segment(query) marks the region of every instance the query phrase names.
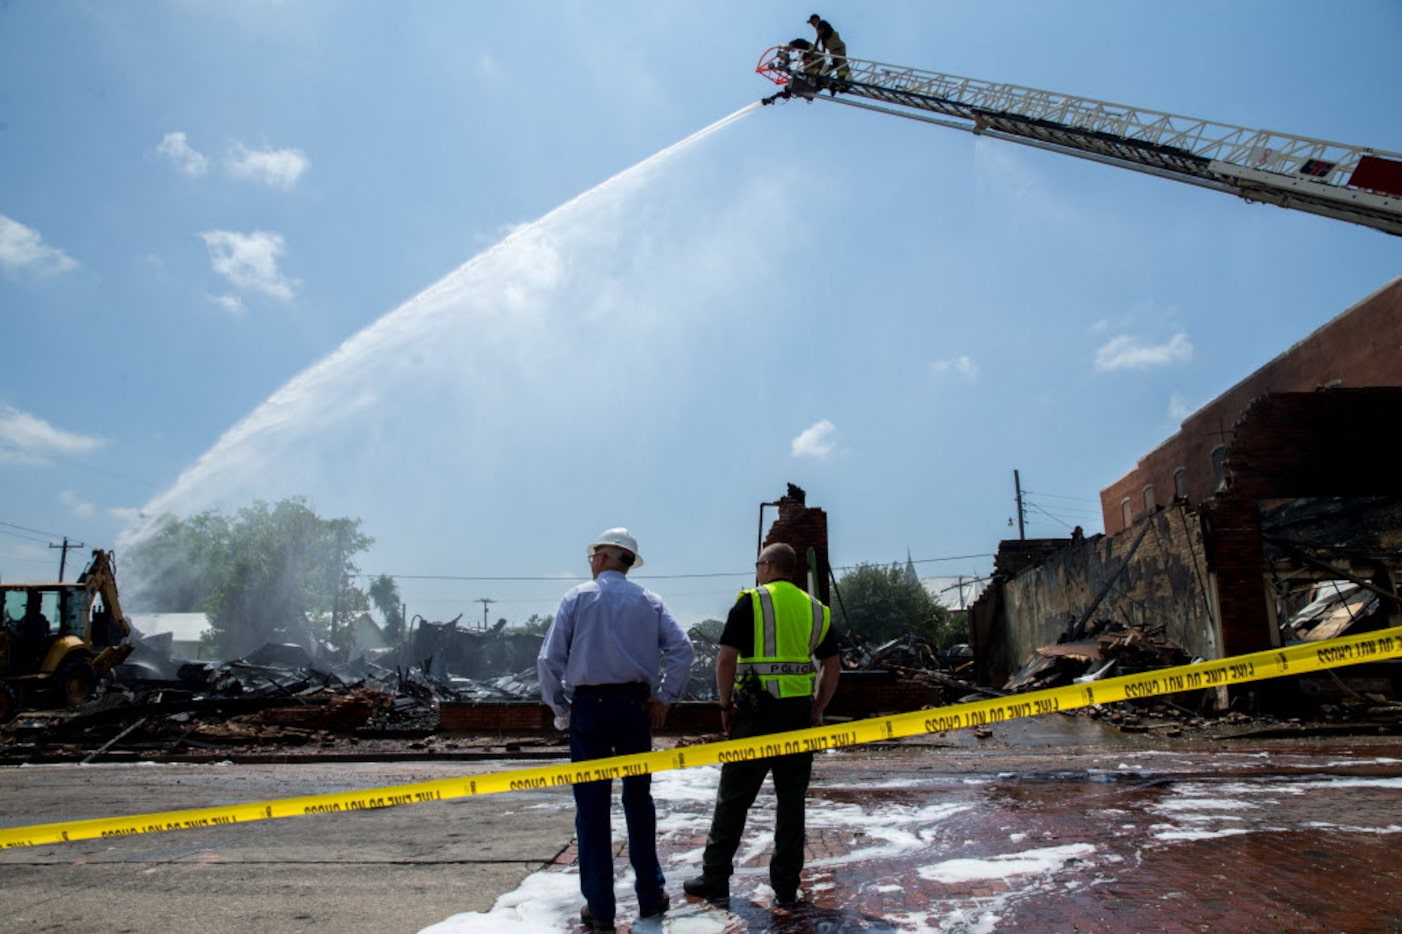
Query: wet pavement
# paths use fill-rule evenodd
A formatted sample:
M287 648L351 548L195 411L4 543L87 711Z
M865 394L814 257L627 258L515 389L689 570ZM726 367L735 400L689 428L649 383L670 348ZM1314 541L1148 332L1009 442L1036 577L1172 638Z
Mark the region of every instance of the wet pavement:
M1108 733L1098 723L1069 717L1003 724L986 740L962 734L820 754L810 792L808 857L802 903L793 912L774 909L767 881L768 833L773 821L768 789L757 804L727 906L712 906L681 895L681 881L694 874L705 838L716 769L663 774L656 779L663 861L674 906L666 921L636 921L619 825L620 931L701 934L741 932L939 931L1218 932L1295 931L1402 932L1402 742L1394 737L1279 741L1176 741ZM434 933L490 931L510 913L434 928ZM579 904L571 850L553 871L571 875L559 898ZM566 909L557 929L577 929Z
M1066 931L1093 932L1402 932L1402 737L1222 740L1119 733L1085 717L1053 716L999 724L987 738L965 731L820 753L810 791L808 859L800 907L788 912L774 909L766 880L773 798L766 791L754 810L727 907L684 898L681 883L697 872L719 771L711 766L656 775L659 841L673 906L666 918L638 921L624 851L621 808L615 807L620 930L641 934ZM578 931L579 896L569 789L552 788L369 811L0 851L8 907L0 931L287 932L306 930L497 934ZM540 761L48 766L0 769L0 824L7 826L347 790L540 765Z

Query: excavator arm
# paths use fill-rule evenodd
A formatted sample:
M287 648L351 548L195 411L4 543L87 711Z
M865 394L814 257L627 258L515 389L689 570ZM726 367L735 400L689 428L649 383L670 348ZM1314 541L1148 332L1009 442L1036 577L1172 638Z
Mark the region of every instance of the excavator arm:
M775 46L762 55L755 71L782 89L762 102L766 104L796 98L836 103L913 119L1054 151L1236 195L1250 202L1262 202L1353 223L1402 236L1402 154L1264 130L1257 130L1046 91L924 71L847 57L841 78L831 61L818 70L800 67L793 47Z
M95 548L90 563L77 580L89 595L101 599L101 608L92 612L90 640L94 651L93 666L100 678L122 662L135 648L129 640L132 630L131 622L122 611L117 589L114 560L111 553Z

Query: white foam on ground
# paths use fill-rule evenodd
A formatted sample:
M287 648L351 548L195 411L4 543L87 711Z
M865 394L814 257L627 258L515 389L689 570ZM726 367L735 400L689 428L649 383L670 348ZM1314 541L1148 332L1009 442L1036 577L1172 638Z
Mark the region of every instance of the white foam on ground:
M1059 841L1056 846L1027 847L1028 833L1006 833L1004 851L976 857L941 858L953 847L988 844L990 840L950 840L951 819L977 806L965 800L925 805L908 804L911 793L931 797L949 781L933 778L862 786L856 801L809 797L809 830L850 831L843 854L809 861L808 867L866 891L893 894L908 884L895 874L911 872L926 882L953 885L982 883L978 895L965 892L932 899L930 911L893 913L861 928L922 934L990 934L999 930L1010 905L1030 899L1050 898L1114 880L1113 870L1134 860L1084 841ZM663 867L675 904L665 917L637 921L631 871L622 860L616 883L620 917L635 934L726 934L752 929L746 919L721 908L677 897L682 880L698 874L701 845L679 848L680 842L703 839L708 828L720 769L712 766L655 774L652 788L658 803L658 831L666 861ZM1402 778L1348 776L1243 782L1183 781L1148 809L1161 820L1152 826L1126 824L1126 832L1142 828L1148 846L1163 845L1246 834L1333 827L1316 821L1244 826L1281 800L1354 788L1388 790L1402 788ZM456 914L424 930L421 934L530 934L577 929L581 898L577 868L541 870L527 877L517 889L500 897L489 912ZM764 855L772 841L773 795L768 783L750 814L739 862ZM735 887L763 905L769 893L764 859L756 866L739 866ZM1337 827L1348 832L1402 833L1402 825ZM620 806L614 802L614 835L619 840L627 837ZM866 793L876 787L903 793L904 802ZM804 886L808 896L837 887L825 881ZM814 930L838 932L837 921L820 921ZM851 792L850 786L823 785L823 793ZM1097 876L1087 882L1086 865L1094 867ZM883 862L892 865L891 874L882 874ZM1079 877L1068 879L1064 873L1074 869Z

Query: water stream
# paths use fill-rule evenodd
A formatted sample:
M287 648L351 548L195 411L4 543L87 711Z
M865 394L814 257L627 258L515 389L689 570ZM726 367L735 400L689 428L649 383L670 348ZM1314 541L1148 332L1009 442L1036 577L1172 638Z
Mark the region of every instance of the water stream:
M284 385L234 426L141 511L146 518L126 531L120 544L129 548L164 514L187 515L215 507L231 513L253 501L303 495L321 516L358 516L378 546L362 570L395 573L458 570L472 558L463 541L489 535L499 550L524 548L534 535L551 535L555 518L581 500L592 503L584 527L615 525L639 492L636 473L654 469L667 412L693 378L684 355L706 341L724 339L715 328L741 312L730 293L748 277L746 255L758 254L761 232L735 222L734 213L766 196L735 182L724 200L677 173L679 161L721 130L759 108L753 103L675 143L516 230L358 333ZM580 473L605 464L629 465L636 481L631 495L608 494ZM537 562L503 562L498 571L540 568ZM616 425L599 424L606 412ZM577 515L567 525L577 535Z

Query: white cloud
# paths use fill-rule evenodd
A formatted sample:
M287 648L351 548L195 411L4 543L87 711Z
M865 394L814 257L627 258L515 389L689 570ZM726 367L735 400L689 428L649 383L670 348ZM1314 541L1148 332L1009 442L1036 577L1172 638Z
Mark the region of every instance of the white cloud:
M977 364L968 355L962 355L951 359L936 361L931 364L931 370L936 373L955 373L971 377L977 376L979 372Z
M796 458L808 457L819 460L825 459L836 450L836 443L833 437L836 429L830 421L823 419L807 428L791 441L791 455Z
M58 499L61 505L73 516L80 518L92 517L95 511L93 504L82 499L76 492L66 490L58 493Z
M0 269L10 273L24 271L39 275L57 274L77 267L78 263L60 250L46 245L37 231L0 213Z
M133 523L143 518L146 514L138 507L112 507L107 510L107 515L113 518L129 523Z
M246 312L246 307L240 298L234 295L222 294L206 296L210 301L231 315L237 317L242 317Z
M1097 371L1105 372L1128 369L1148 369L1186 362L1192 358L1193 348L1188 335L1180 332L1172 337L1167 343L1156 345L1146 345L1137 338L1125 335L1114 337L1096 350L1094 366Z
M309 166L309 160L303 152L294 148L255 150L236 142L226 164L229 174L235 178L259 181L273 188L285 191L292 189Z
M185 132L177 131L165 134L156 149L156 153L172 162L181 173L193 178L201 177L208 171L209 159L189 145Z
M236 140L223 161L223 169L232 178L260 182L271 188L286 191L292 189L310 165L309 158L300 150L292 147L277 149L254 149ZM190 145L186 134L180 130L166 134L156 148L157 155L169 161L183 174L193 179L207 175L211 165L211 159Z
M1183 397L1176 393L1171 396L1169 404L1169 416L1175 423L1180 423L1191 415L1198 407L1190 403Z
M8 405L0 405L0 463L43 464L51 454L74 455L85 454L105 444L104 439L81 435L57 428L37 417Z
M256 291L284 301L292 300L296 282L282 274L278 267L278 261L285 248L285 241L280 234L262 231L246 234L230 231L208 231L200 234L209 249L214 270L240 289Z

